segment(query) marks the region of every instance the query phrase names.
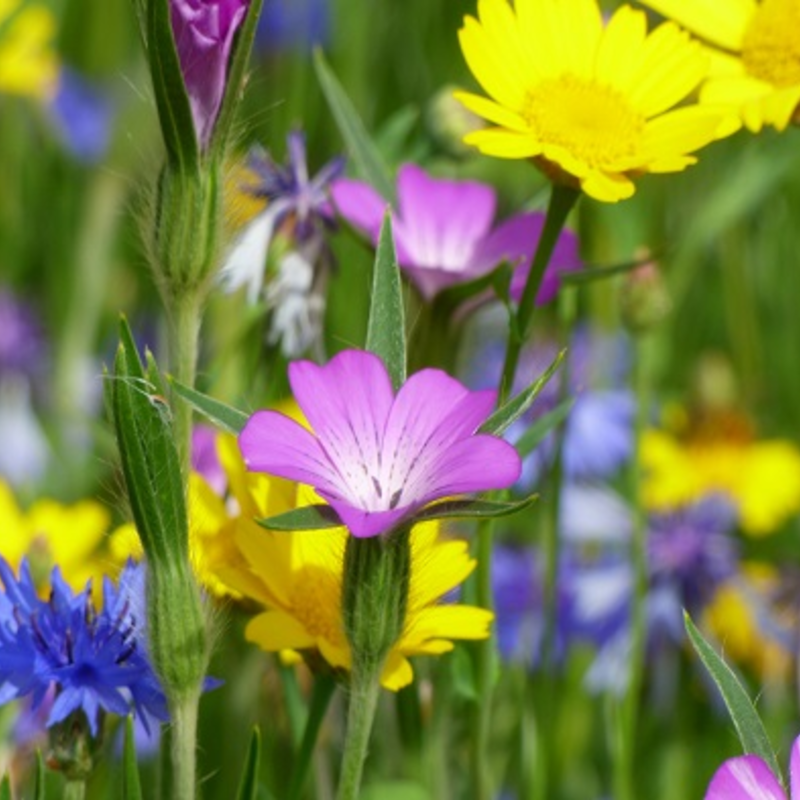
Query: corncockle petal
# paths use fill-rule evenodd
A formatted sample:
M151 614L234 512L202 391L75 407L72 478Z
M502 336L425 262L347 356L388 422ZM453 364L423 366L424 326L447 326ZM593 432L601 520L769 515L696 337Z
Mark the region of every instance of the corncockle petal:
M368 184L357 180L342 178L333 183L331 187L331 195L338 212L354 226L367 234L376 243L384 215L389 205L387 200Z
M496 196L492 187L472 181L450 181L431 178L420 168L412 164L407 164L400 168L398 176L399 218L397 224L398 236L403 239L412 262L419 265L462 271L477 244L490 230L496 207Z
M792 745L790 761L790 778L791 796L793 800L800 800L800 737L797 737Z
M352 350L341 352L323 367L304 361L291 364L288 375L298 403L312 427L314 435L276 412L259 411L249 419L238 440L247 468L310 484L328 501L354 536L372 536L390 529L432 501L449 494L507 487L519 477L520 460L513 446L496 437L473 435L495 406L494 391L471 391L440 370L428 369L411 376L394 397L387 370L376 354Z
M293 420L280 413L271 411L259 411L252 416L239 436L239 443L247 468L252 471L265 472L302 483L306 483L336 494L340 491L335 470L328 460L315 437Z
M752 755L746 755L727 760L716 772L706 792L705 800L788 800L779 782L762 759Z

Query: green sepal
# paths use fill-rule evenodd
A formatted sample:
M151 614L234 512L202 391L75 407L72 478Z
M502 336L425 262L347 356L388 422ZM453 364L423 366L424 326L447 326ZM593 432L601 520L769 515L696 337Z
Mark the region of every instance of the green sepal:
M538 495L533 494L520 501L512 502L506 502L477 499L467 499L447 500L429 505L413 516L412 522L416 524L422 522L444 519L481 519L503 517L514 514L530 506L538 499Z
M584 269L559 273L559 279L563 285L583 286L621 274L627 273L647 264L655 258L650 253L647 258L634 260L605 266L588 266Z
M479 433L498 435L502 433L528 410L561 364L566 354L566 350L562 350L540 377L521 392L494 412L478 430Z
M775 753L762 722L753 703L735 672L721 658L696 627L686 611L684 611L684 625L688 636L694 648L721 694L737 732L744 752L761 757L773 773L783 782L782 775Z
M330 67L320 49L315 49L313 58L315 70L323 93L351 157L359 170L361 177L389 202L394 204L396 200L394 186L386 166L379 152L370 138L362 121L348 96Z
M171 23L170 0L147 0L146 35L147 52L157 109L169 162L184 172L196 171L199 163L200 151L188 94L185 85Z
M13 800L13 795L12 795L10 779L9 775L5 773L0 784L0 800Z
M372 291L366 343L366 349L380 357L386 367L396 392L405 381L407 368L405 317L399 268L393 239L391 217L387 212L382 223L374 265Z
M189 388L169 375L168 380L174 392L217 427L231 434L238 435L244 427L249 419L248 415L210 396Z
M259 787L258 782L258 776L260 764L261 742L260 730L258 726L254 726L249 745L245 763L240 780L237 795L237 800L257 800Z
M37 749L36 754L34 788L34 800L46 800L46 787L45 766L41 751Z
M554 430L567 418L575 403L575 398L567 398L554 409L541 417L526 430L518 440L515 445L519 455L523 458L532 452L544 439L550 432Z
M128 715L125 720L123 755L123 784L122 788L123 800L142 800L142 792L138 768L132 716Z
M445 309L454 309L470 299L490 290L502 300L508 300L507 288L510 284L513 269L507 261L503 261L491 271L473 280L450 287L440 292L435 301Z
M244 21L235 36L229 61L225 91L209 145L209 150L213 158L220 160L224 157L237 108L240 101L245 81L245 75L248 65L258 22L264 0L250 0Z
M133 515L146 555L151 562L166 563L185 562L188 556L188 523L181 470L173 434L171 412L162 393L163 389L154 360L149 356L149 372L145 373L126 319L122 318L120 325L120 344L116 356L112 392L114 423L125 481Z
M310 531L342 527L343 523L332 507L325 504L317 504L300 508L271 517L254 520L261 526L267 529L281 532Z

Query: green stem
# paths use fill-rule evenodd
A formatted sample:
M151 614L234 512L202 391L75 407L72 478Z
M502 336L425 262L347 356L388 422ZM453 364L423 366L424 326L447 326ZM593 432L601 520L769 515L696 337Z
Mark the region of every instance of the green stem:
M199 335L202 316L201 292L192 292L188 290L183 296L172 296L167 308L170 326L170 367L176 379L185 386L194 388L199 348ZM183 475L188 477L191 452L192 408L188 403L180 400L174 404L174 427L176 443Z
M649 381L646 372L647 360L644 353L644 343L640 337L634 340L633 378L637 404L634 428L634 446L629 475L633 521L631 545L631 557L634 579L634 587L631 611L631 650L629 660L629 682L616 719L614 770L615 797L619 800L636 800L634 773L636 735L644 673L646 637L646 605L648 584L647 563L647 520L641 492L641 440L648 421L649 397Z
M172 747L172 765L173 788L171 800L196 800L196 763L199 693L187 693L182 700L173 704L170 708L172 723L171 739Z
M86 792L86 784L84 780L69 780L65 783L63 795L64 800L84 800Z
M489 800L492 796L492 789L488 766L488 753L493 693L493 677L495 653L495 645L493 637L475 643L475 680L478 698L473 707L472 720L472 748L471 765L474 800ZM475 582L476 601L478 606L491 610L493 605L491 578L491 560L493 543L494 519L486 519L479 524L477 532L477 544Z
M552 191L543 229L531 267L514 319L507 346L502 378L499 390L499 404L503 403L512 390L520 354L522 347L529 336L535 308L535 302L542 280L568 216L580 195L578 190L559 184L553 184Z
M336 800L358 800L363 768L367 753L370 735L376 710L380 687L379 679L380 669L363 669L355 665L351 674L351 693L348 714L347 728L341 774Z
M299 751L293 769L288 796L288 800L297 800L301 795L315 748L321 726L336 688L336 682L331 675L321 674L316 677L313 688L309 711Z

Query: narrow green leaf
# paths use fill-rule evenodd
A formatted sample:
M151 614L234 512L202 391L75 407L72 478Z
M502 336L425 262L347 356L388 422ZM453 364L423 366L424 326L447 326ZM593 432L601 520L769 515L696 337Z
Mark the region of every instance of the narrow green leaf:
M179 58L172 31L170 12L171 0L150 0L147 4L147 50L155 98L164 139L170 161L185 170L195 167L199 161L199 146L190 104L184 82Z
M386 213L382 225L374 265L372 293L367 335L366 348L380 357L385 363L396 392L405 381L407 365L406 352L405 317L399 268L393 240L390 214Z
M561 273L559 279L566 285L580 286L585 285L634 270L659 257L651 253L645 258L604 266L588 266L584 269Z
M706 640L693 623L688 614L684 610L684 625L689 638L709 674L719 689L735 727L745 753L756 755L762 758L777 777L782 775L775 753L762 722L749 696L736 674L723 660Z
M339 527L343 525L337 514L329 505L321 504L299 508L273 517L255 520L259 525L270 530L290 532L295 531L311 531Z
M562 350L541 376L528 387L494 412L480 428L478 432L498 435L502 433L528 410L561 364L566 354L566 350Z
M125 721L123 764L123 800L142 800L141 786L138 768L132 718L129 714Z
M258 794L258 775L260 763L261 740L260 731L258 726L254 726L248 750L247 756L240 780L237 795L237 800L257 800Z
M46 800L46 788L45 767L43 758L40 750L36 750L35 776L34 787L34 800Z
M228 71L226 89L214 129L210 147L219 159L224 157L229 136L243 89L245 74L249 61L263 0L250 0L244 23L236 34Z
M308 714L299 751L294 763L288 796L288 800L298 800L302 796L303 790L317 743L319 732L337 685L335 678L330 674L321 673L315 676Z
M575 398L567 398L554 409L541 417L523 433L515 445L519 455L523 458L532 452L544 439L550 432L557 428L560 423L568 416L575 402Z
M6 773L3 777L2 782L0 782L0 800L13 800L13 795L12 795L10 779L9 775Z
M473 280L450 287L440 292L434 300L444 309L453 309L465 302L485 292L496 291L498 285L506 285L510 283L510 277L514 272L509 262L503 261L494 270Z
M120 328L120 343L115 361L112 391L114 423L124 476L134 519L148 557L153 560L185 560L188 547L188 524L180 465L172 430L172 418L168 404L159 391L162 387L154 361L150 360L149 377L145 373L127 323L123 318Z
M437 503L428 506L413 517L415 522L444 519L491 518L509 516L530 506L538 499L538 495L533 494L520 501L512 502L505 502L485 500L450 500Z
M169 383L176 394L184 400L216 426L229 433L236 435L240 433L249 419L248 415L207 395L190 388L169 376Z
M328 64L321 50L317 48L314 53L314 65L321 88L349 152L359 171L362 178L370 184L390 203L395 203L395 192L388 170L374 144L370 138L363 123L348 96Z

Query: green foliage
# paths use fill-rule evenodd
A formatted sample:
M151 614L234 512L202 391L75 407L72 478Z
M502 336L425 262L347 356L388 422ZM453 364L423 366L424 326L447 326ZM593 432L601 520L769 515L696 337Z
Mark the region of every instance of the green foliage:
M687 634L693 646L720 692L736 729L744 752L760 756L777 776L782 775L775 753L756 709L736 673L727 665L706 640L694 624L687 613L684 613L684 623Z
M142 791L137 762L136 749L132 717L128 716L125 721L123 753L123 800L142 800Z
M261 743L260 729L256 726L253 730L244 766L242 770L237 796L237 800L257 800L259 787L258 776L260 763Z

